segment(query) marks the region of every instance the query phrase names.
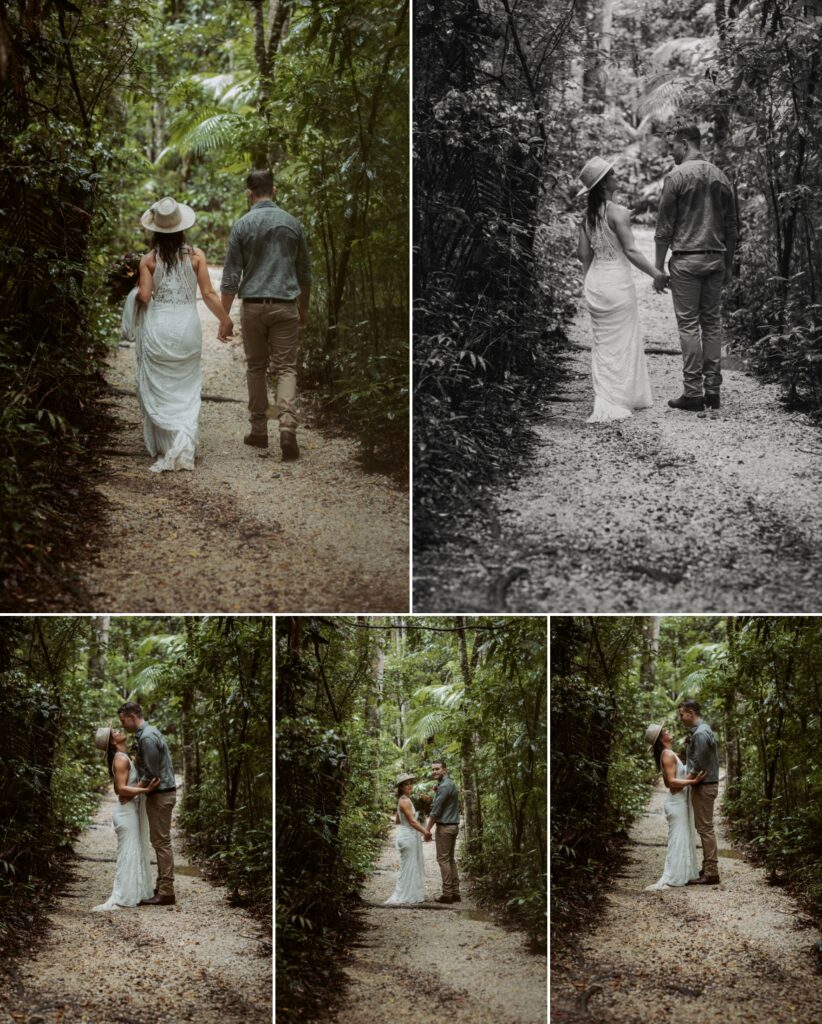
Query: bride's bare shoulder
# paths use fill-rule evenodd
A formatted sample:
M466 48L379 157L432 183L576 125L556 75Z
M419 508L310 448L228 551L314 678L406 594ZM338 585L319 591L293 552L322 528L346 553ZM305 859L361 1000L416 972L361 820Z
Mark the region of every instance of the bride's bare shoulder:
M153 269L156 263L156 257L155 250L151 249L142 257L140 262L141 266L146 266L150 269Z

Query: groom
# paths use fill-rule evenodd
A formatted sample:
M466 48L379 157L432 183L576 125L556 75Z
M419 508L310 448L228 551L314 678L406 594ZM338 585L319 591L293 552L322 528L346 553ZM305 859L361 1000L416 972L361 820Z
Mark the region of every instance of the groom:
M273 177L269 170L252 170L246 180L249 211L231 228L221 283L221 300L224 310L229 313L236 294L242 299L241 325L247 368L248 407L251 430L244 438L245 444L260 448L268 448L267 425L268 398L266 376L270 360L277 376L277 411L283 461L299 459L296 435L296 387L299 330L305 327L311 286L310 258L300 222L275 204ZM222 326L217 334L220 341L227 341Z
M691 880L688 885L719 885L718 866L718 854L713 819L714 804L718 791L718 760L716 740L710 726L700 717L700 706L696 701L688 699L681 702L678 709L680 720L688 729L686 769L690 778L696 777L701 770L706 772L703 782L690 786L691 801L696 829L702 841L703 866L698 879Z
M174 864L171 837L172 812L176 802L176 781L167 744L159 730L144 721L141 705L134 702L126 702L120 708L118 714L124 730L135 735L137 740L135 766L141 780L149 781L159 777L159 786L146 796L146 812L149 824L150 840L156 855L158 878L154 897L143 901L139 905L166 906L175 904L174 881Z
M443 890L442 895L436 898L436 902L448 904L461 901L458 871L455 856L455 851L459 825L459 801L456 787L447 773L446 764L441 760L432 761L432 775L439 782L435 788L436 794L430 809L426 827L429 833L425 840L430 842L432 825L436 825L435 843L438 864L441 872Z
M731 281L737 231L734 197L729 181L722 171L704 158L700 150L701 136L698 126L687 125L674 130L671 139L671 150L676 167L665 177L655 232L657 269L664 272L664 260L669 248L672 252L668 269L684 364L684 394L667 402L670 407L689 411L716 410L720 409L721 363L721 324L720 303L722 287Z

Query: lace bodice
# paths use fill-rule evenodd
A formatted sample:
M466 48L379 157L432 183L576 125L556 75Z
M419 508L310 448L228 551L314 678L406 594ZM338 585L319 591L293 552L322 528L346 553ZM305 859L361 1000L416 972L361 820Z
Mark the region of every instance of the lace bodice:
M183 250L179 259L170 270L157 252L156 256L156 265L153 277L153 298L156 303L176 305L192 305L196 303L196 291L197 281L188 252Z
M619 261L623 254L622 247L617 236L607 223L606 217L608 204L607 203L602 217L598 217L594 228L590 236L591 245L596 259L607 262Z

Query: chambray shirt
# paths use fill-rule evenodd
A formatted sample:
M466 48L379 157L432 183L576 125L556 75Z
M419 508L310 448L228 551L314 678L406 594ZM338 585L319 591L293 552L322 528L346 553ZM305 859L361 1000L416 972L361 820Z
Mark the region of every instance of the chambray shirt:
M428 815L439 824L446 825L459 825L460 818L458 793L454 784L448 775L444 775L439 782L436 795Z
M700 719L695 726L690 727L691 737L688 747L686 768L689 773L695 774L705 769L706 775L703 781L706 784L718 783L718 757L716 741L713 733L709 725Z
M230 233L221 282L221 291L244 298L270 298L292 301L300 295L302 285L311 283L311 265L307 246L300 222L269 200L260 200L233 225Z
M737 234L734 198L728 178L717 167L705 160L686 160L665 176L655 232L655 241L666 243L673 252L687 251L714 250L724 252L733 247Z
M142 727L136 731L137 749L135 764L140 779L150 781L156 776L161 780L157 790L172 789L177 785L173 769L169 750L166 741L157 728L145 722Z

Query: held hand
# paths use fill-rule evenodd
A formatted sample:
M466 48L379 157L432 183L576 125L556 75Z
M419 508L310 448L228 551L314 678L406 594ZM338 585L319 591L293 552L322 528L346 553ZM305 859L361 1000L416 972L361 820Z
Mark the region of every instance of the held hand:
M706 775L706 771L705 770L698 772L692 781L692 784L698 784L703 780Z
M234 324L230 317L219 326L217 336L219 341L226 342L229 338L233 337Z
M669 283L669 276L660 270L657 270L653 278L653 289L659 293L664 293Z
M146 792L151 792L156 789L160 785L160 781L159 777L155 777L149 782L144 786Z
M426 830L424 834L424 842L428 842L432 841L433 837L431 832L430 830Z

